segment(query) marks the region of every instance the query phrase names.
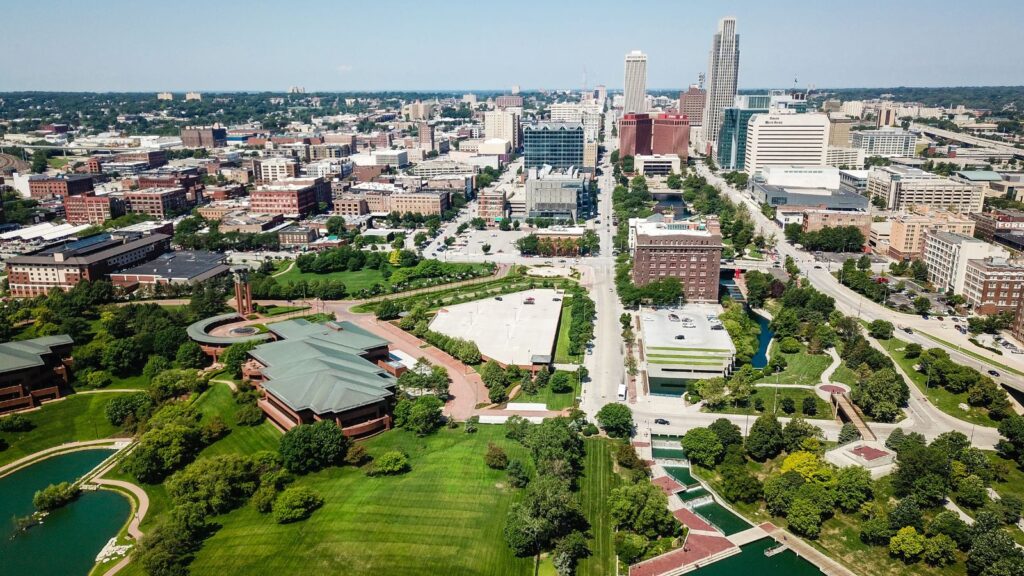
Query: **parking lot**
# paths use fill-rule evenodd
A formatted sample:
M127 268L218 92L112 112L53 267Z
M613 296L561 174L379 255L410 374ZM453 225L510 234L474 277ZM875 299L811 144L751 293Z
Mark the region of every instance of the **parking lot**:
M443 251L439 250L436 255L431 253L425 255L444 260L445 252L453 256L480 256L484 255L483 246L490 245L490 254L518 254L518 250L515 245L516 241L529 233L529 229L524 227L518 231L502 231L496 228L487 228L483 230L470 229L460 235L456 235L456 244Z

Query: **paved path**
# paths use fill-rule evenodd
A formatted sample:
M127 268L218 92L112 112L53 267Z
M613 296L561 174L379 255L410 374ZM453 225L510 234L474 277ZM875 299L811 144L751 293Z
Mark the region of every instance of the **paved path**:
M296 261L292 260L287 268L275 273L270 276L275 278L285 274L292 270L295 266L295 262Z
M144 389L115 388L114 388L106 388L102 389L88 390L75 391L76 395L100 394L107 393L131 393L145 391Z
M809 561L815 565L827 576L857 576L853 572L794 535L783 529L766 522L760 526L774 539L778 542L785 545L800 557Z

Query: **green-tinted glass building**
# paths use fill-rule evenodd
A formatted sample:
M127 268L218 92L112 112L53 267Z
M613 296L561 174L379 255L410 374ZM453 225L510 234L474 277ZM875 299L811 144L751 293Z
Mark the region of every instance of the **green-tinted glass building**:
M584 130L582 124L578 123L541 122L524 126L523 133L524 155L524 168L537 168L548 165L556 169L579 168L583 167L584 141Z
M744 169L744 159L749 119L756 114L769 112L771 108L793 109L798 113L805 113L807 109L806 100L799 95L791 95L781 91L774 91L770 94L758 95L740 95L735 98L734 106L723 109L722 124L719 132L717 160L718 166L724 169L740 171Z

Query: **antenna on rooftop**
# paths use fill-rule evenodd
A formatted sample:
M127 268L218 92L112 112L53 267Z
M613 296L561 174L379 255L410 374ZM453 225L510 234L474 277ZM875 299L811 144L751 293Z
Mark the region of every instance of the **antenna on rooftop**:
M703 89L705 78L705 73L701 72L698 76L698 87L699 89Z

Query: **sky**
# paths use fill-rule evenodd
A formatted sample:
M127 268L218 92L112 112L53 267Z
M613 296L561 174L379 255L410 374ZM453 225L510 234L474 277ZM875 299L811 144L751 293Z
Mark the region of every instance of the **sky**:
M484 90L578 88L605 83L611 90L623 86L623 55L636 48L648 54L648 89L684 88L706 70L710 43L720 17L735 16L740 37L739 88L844 87L1024 85L1024 60L1019 42L1024 6L1020 0L974 0L968 5L950 0L863 0L855 3L826 0L614 0L524 0L503 2L490 0L271 0L5 0L0 37L0 91L39 90L72 91L283 91L294 85L313 91L386 90Z

